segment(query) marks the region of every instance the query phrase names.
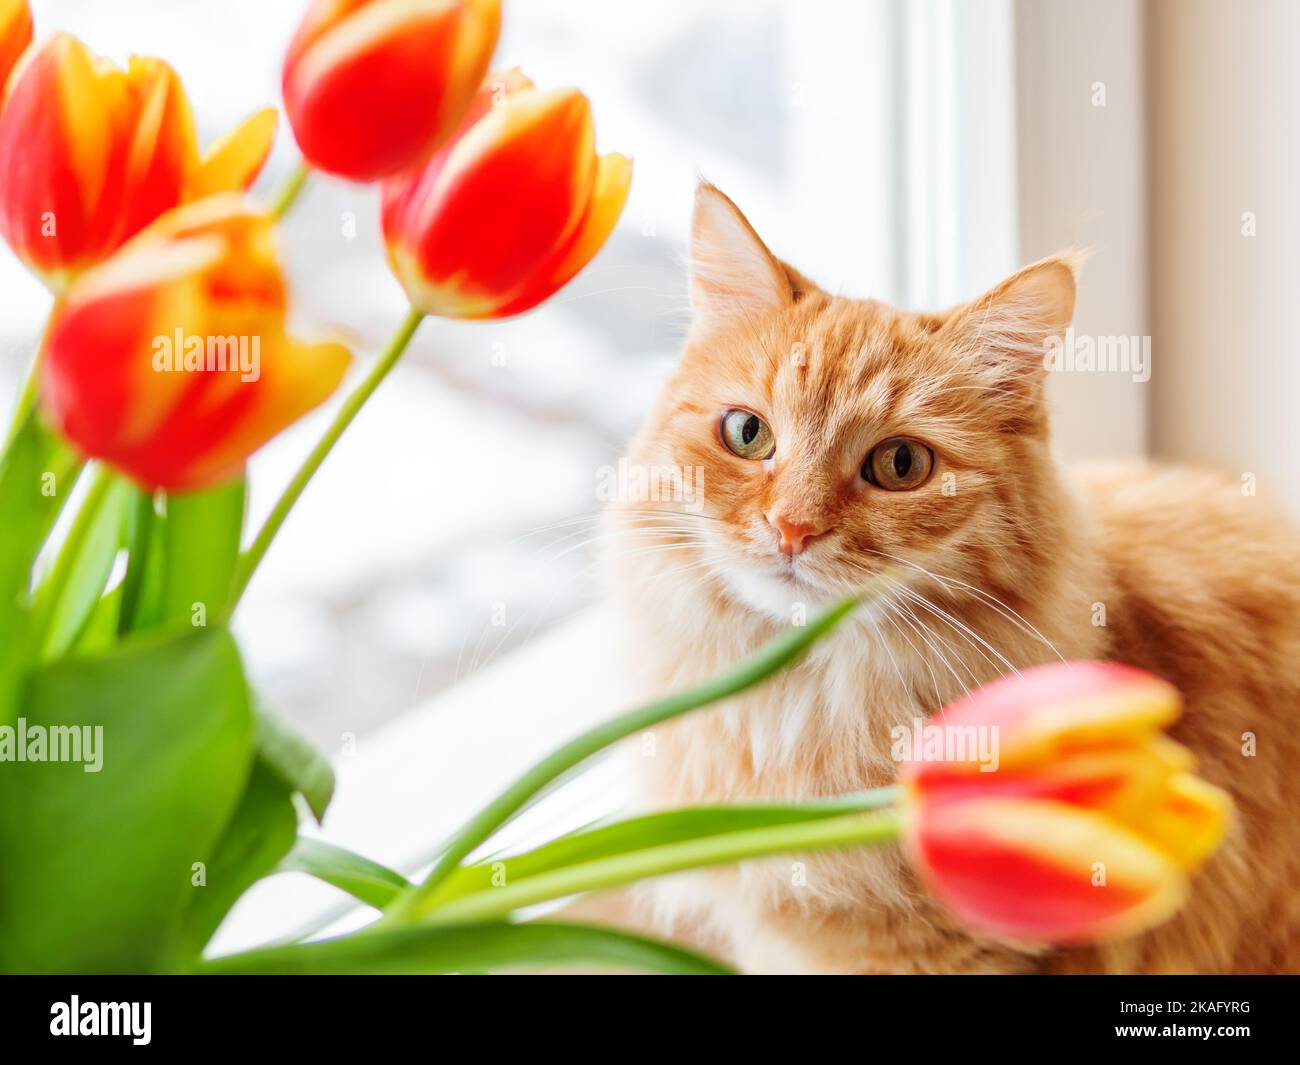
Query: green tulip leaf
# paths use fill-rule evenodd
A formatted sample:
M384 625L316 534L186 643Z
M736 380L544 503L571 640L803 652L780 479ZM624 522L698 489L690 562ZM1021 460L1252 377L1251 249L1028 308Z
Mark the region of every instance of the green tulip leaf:
M400 873L345 849L321 840L301 837L278 867L276 872L299 872L306 873L342 890L362 902L381 910L412 885Z
M34 614L43 619L44 632L40 654L41 661L52 661L67 652L78 639L101 598L118 552L123 544L129 486L108 471L101 469L55 561L48 583L37 587Z
M16 596L26 592L32 564L49 534L81 471L82 464L70 447L45 427L35 412L31 411L26 416L0 459L0 514L4 515L5 550L0 553L0 599L6 607Z
M259 760L290 789L301 794L318 822L322 820L333 794L335 783L333 770L326 756L260 699L254 702L255 726L255 746Z
M119 584L100 598L89 615L74 645L75 652L81 655L103 653L117 641L119 620L123 599L123 586Z
M247 688L235 642L224 629L132 637L106 654L62 660L37 672L29 685L18 724L27 732L26 761L0 761L0 971L147 971L174 967L184 956L184 921L192 906L193 882L218 860L218 844L245 790L251 759L253 729ZM35 726L45 737L44 758L53 754L54 736L82 739L81 760L39 761L29 739Z
M879 790L794 804L746 804L691 807L639 816L574 832L514 856L497 856L456 870L429 899L434 908L463 896L498 889L504 883L512 885L548 873L657 848L736 833L804 823L882 808L897 800L894 789Z
M10 722L16 717L19 694L35 657L35 640L31 634L29 592L32 566L77 480L83 465L67 445L45 428L34 411L28 411L0 457L0 510L4 523L4 543L0 555L0 725Z
M654 877L752 859L801 854L826 849L890 845L898 839L900 824L896 810L845 813L809 820L799 820L680 838L673 842L639 845L601 856L536 871L526 877L511 879L508 862L497 862L500 884L447 900L425 912L422 920L438 924L501 919L540 903L588 892L607 890Z
M664 943L605 928L557 922L536 922L524 924L493 923L440 927L409 926L385 930L368 930L335 939L269 948L215 959L202 965L199 972L261 974L425 974L503 972L574 967L640 971L665 974L726 975L729 970L710 959Z
M270 873L293 846L297 830L297 816L290 789L260 761L255 760L246 789L230 821L226 826L205 868L201 884L191 879L192 901L185 923L183 952L187 957L196 958L240 896L255 882Z

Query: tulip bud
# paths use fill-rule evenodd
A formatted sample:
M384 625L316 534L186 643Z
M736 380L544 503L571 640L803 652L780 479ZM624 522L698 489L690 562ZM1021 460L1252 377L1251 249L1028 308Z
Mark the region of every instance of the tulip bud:
M948 707L926 727L966 738L956 759L906 762L899 776L906 795L903 838L910 857L930 891L958 918L977 931L1020 942L1075 944L1134 934L1166 919L1184 903L1189 876L1222 842L1232 808L1228 795L1193 775L1191 753L1158 731L1178 716L1181 701L1174 688L1150 674L1119 664L1079 662L1047 665L996 681ZM984 772L968 741L981 730L990 731L997 748L996 770Z
M269 151L276 123L274 111L259 112L200 157L191 109L178 76L164 61L134 57L125 71L95 55L73 37L59 33L27 55L13 75L0 121L0 233L29 268L57 292L72 276L108 256L126 240L171 207L217 191L244 189L255 179Z
M353 180L368 181L391 175L424 159L456 129L488 69L500 30L500 0L317 0L308 11L286 54L282 82L286 113L304 157L314 167Z
M0 105L3 101L5 86L9 76L19 58L32 40L33 24L30 9L27 0L0 0Z
M270 217L247 208L234 194L222 194L167 212L101 265L85 273L57 300L45 338L41 366L41 405L48 418L85 454L112 464L143 485L173 490L204 487L238 474L250 453L329 396L341 381L350 355L338 344L306 345L285 335L286 295Z
M470 109L469 118L453 141L423 166L390 179L383 184L382 221L390 262L412 305L428 314L467 319L503 318L527 311L560 289L585 266L607 240L625 204L631 181L631 161L619 154L597 156L591 110L586 97L574 89L539 90L515 71L488 82Z

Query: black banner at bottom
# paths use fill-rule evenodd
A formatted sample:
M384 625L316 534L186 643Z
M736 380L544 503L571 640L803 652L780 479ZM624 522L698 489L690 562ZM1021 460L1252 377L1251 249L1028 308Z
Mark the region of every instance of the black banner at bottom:
M1224 1053L1290 1044L1296 1031L1298 983L1294 977L879 977L835 988L798 981L711 984L707 992L663 979L628 983L634 977L583 979L568 985L539 986L536 978L501 978L227 977L52 976L0 980L0 1041L10 1061L34 1060L7 1052L57 1050L62 1043L92 1054L113 1044L137 1053L244 1049L340 1052L349 1048L434 1047L449 1034L489 1044L518 1039L574 1049L588 1038L592 1049L614 1057L660 1045L680 1052L690 1045L760 1038L769 1050L788 1038L794 1046L812 1039L895 1035L913 1047L1081 1048L1158 1043L1182 1052L1196 1043Z

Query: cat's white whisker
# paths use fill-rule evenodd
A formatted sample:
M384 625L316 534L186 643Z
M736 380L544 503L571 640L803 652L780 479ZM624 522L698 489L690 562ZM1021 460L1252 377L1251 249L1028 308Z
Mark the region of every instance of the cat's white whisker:
M964 695L969 693L969 688L966 681L957 671L944 653L936 644L936 640L942 642L942 638L929 627L909 606L906 610L906 615L913 622L918 635L933 652L956 681ZM968 671L973 679L977 679L974 674L954 650L954 655ZM900 586L900 591L908 591ZM945 701L941 699L940 706Z
M470 673L476 673L481 656L483 645L491 627L491 617L490 616L484 622L477 641L476 642L470 665Z
M569 545L557 554L546 560L546 564L552 564L569 554L595 544L609 543L625 538L644 536L661 536L680 535L684 530L674 527L653 528L640 527L617 530L612 530L589 537L577 543ZM556 544L572 538L567 536L561 538Z
M894 604L899 608L886 617L912 651L914 656L919 660L929 674L934 691L935 707L939 708L943 706L945 702L935 673L928 656L922 652L899 624L900 620L915 632L915 625L908 619L903 604Z
M620 517L629 516L633 518L652 517L659 521L679 523L684 527L700 522L718 522L722 520L709 515L687 511L658 508L640 508L622 507L613 513ZM507 545L514 545L543 533L580 526L596 527L608 519L604 511L561 519L538 526L507 541Z
M885 613L894 607L888 593L878 601L881 608L879 612L873 611L866 613L866 619L874 632L876 641L885 652L895 673L901 691L907 690L907 685L897 660L881 627L881 621L885 619Z
M880 556L915 569L943 585L955 585L976 595L1020 628L1044 644L1063 661L1067 660L1058 648L1022 615L996 597L972 584L967 583L949 575L943 575L932 571L911 560L881 551L875 551Z
M712 575L716 577L715 560L711 559L702 559L666 570L662 575L665 578L678 576L684 573L700 569L709 569Z
M518 627L529 615L532 611L525 609L514 623L507 628L488 653L486 659L480 661L476 658L471 667L471 673L478 672L480 668L485 668L492 663Z
M596 526L601 520L601 514L590 514L558 520L538 526L507 541L508 547L522 542L534 536L564 528L570 528L577 525L584 524L590 526Z
M935 616L941 618L968 640L991 665L1001 664L1006 670L1018 674L1019 670L1005 655L976 632L955 616L939 607L913 589L905 588L904 592L911 600L924 608ZM993 654L997 660L996 664L983 649Z

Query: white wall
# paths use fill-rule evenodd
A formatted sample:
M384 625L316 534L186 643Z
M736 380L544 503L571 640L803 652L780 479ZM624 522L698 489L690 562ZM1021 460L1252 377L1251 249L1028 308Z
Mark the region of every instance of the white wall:
M1142 9L1137 0L1017 0L1015 11L1020 258L1025 264L1069 246L1092 249L1082 275L1075 318L1075 333L1093 336L1144 336L1149 333L1146 282L1145 108ZM1136 384L1127 374L1057 373L1049 380L1056 444L1066 458L1119 457L1143 454L1147 446L1149 384ZM1153 344L1153 360L1158 372L1160 348ZM1096 106L1099 88L1105 92L1104 106Z
M1259 494L1300 515L1300 352L1295 327L1300 275L1300 3L1257 0L1229 4L1187 0L1152 2L1146 31L1150 46L1151 130L1150 134L1152 315L1154 334L1152 440L1155 455L1218 468L1232 475L1256 474ZM1244 212L1254 213L1256 236L1243 236Z

